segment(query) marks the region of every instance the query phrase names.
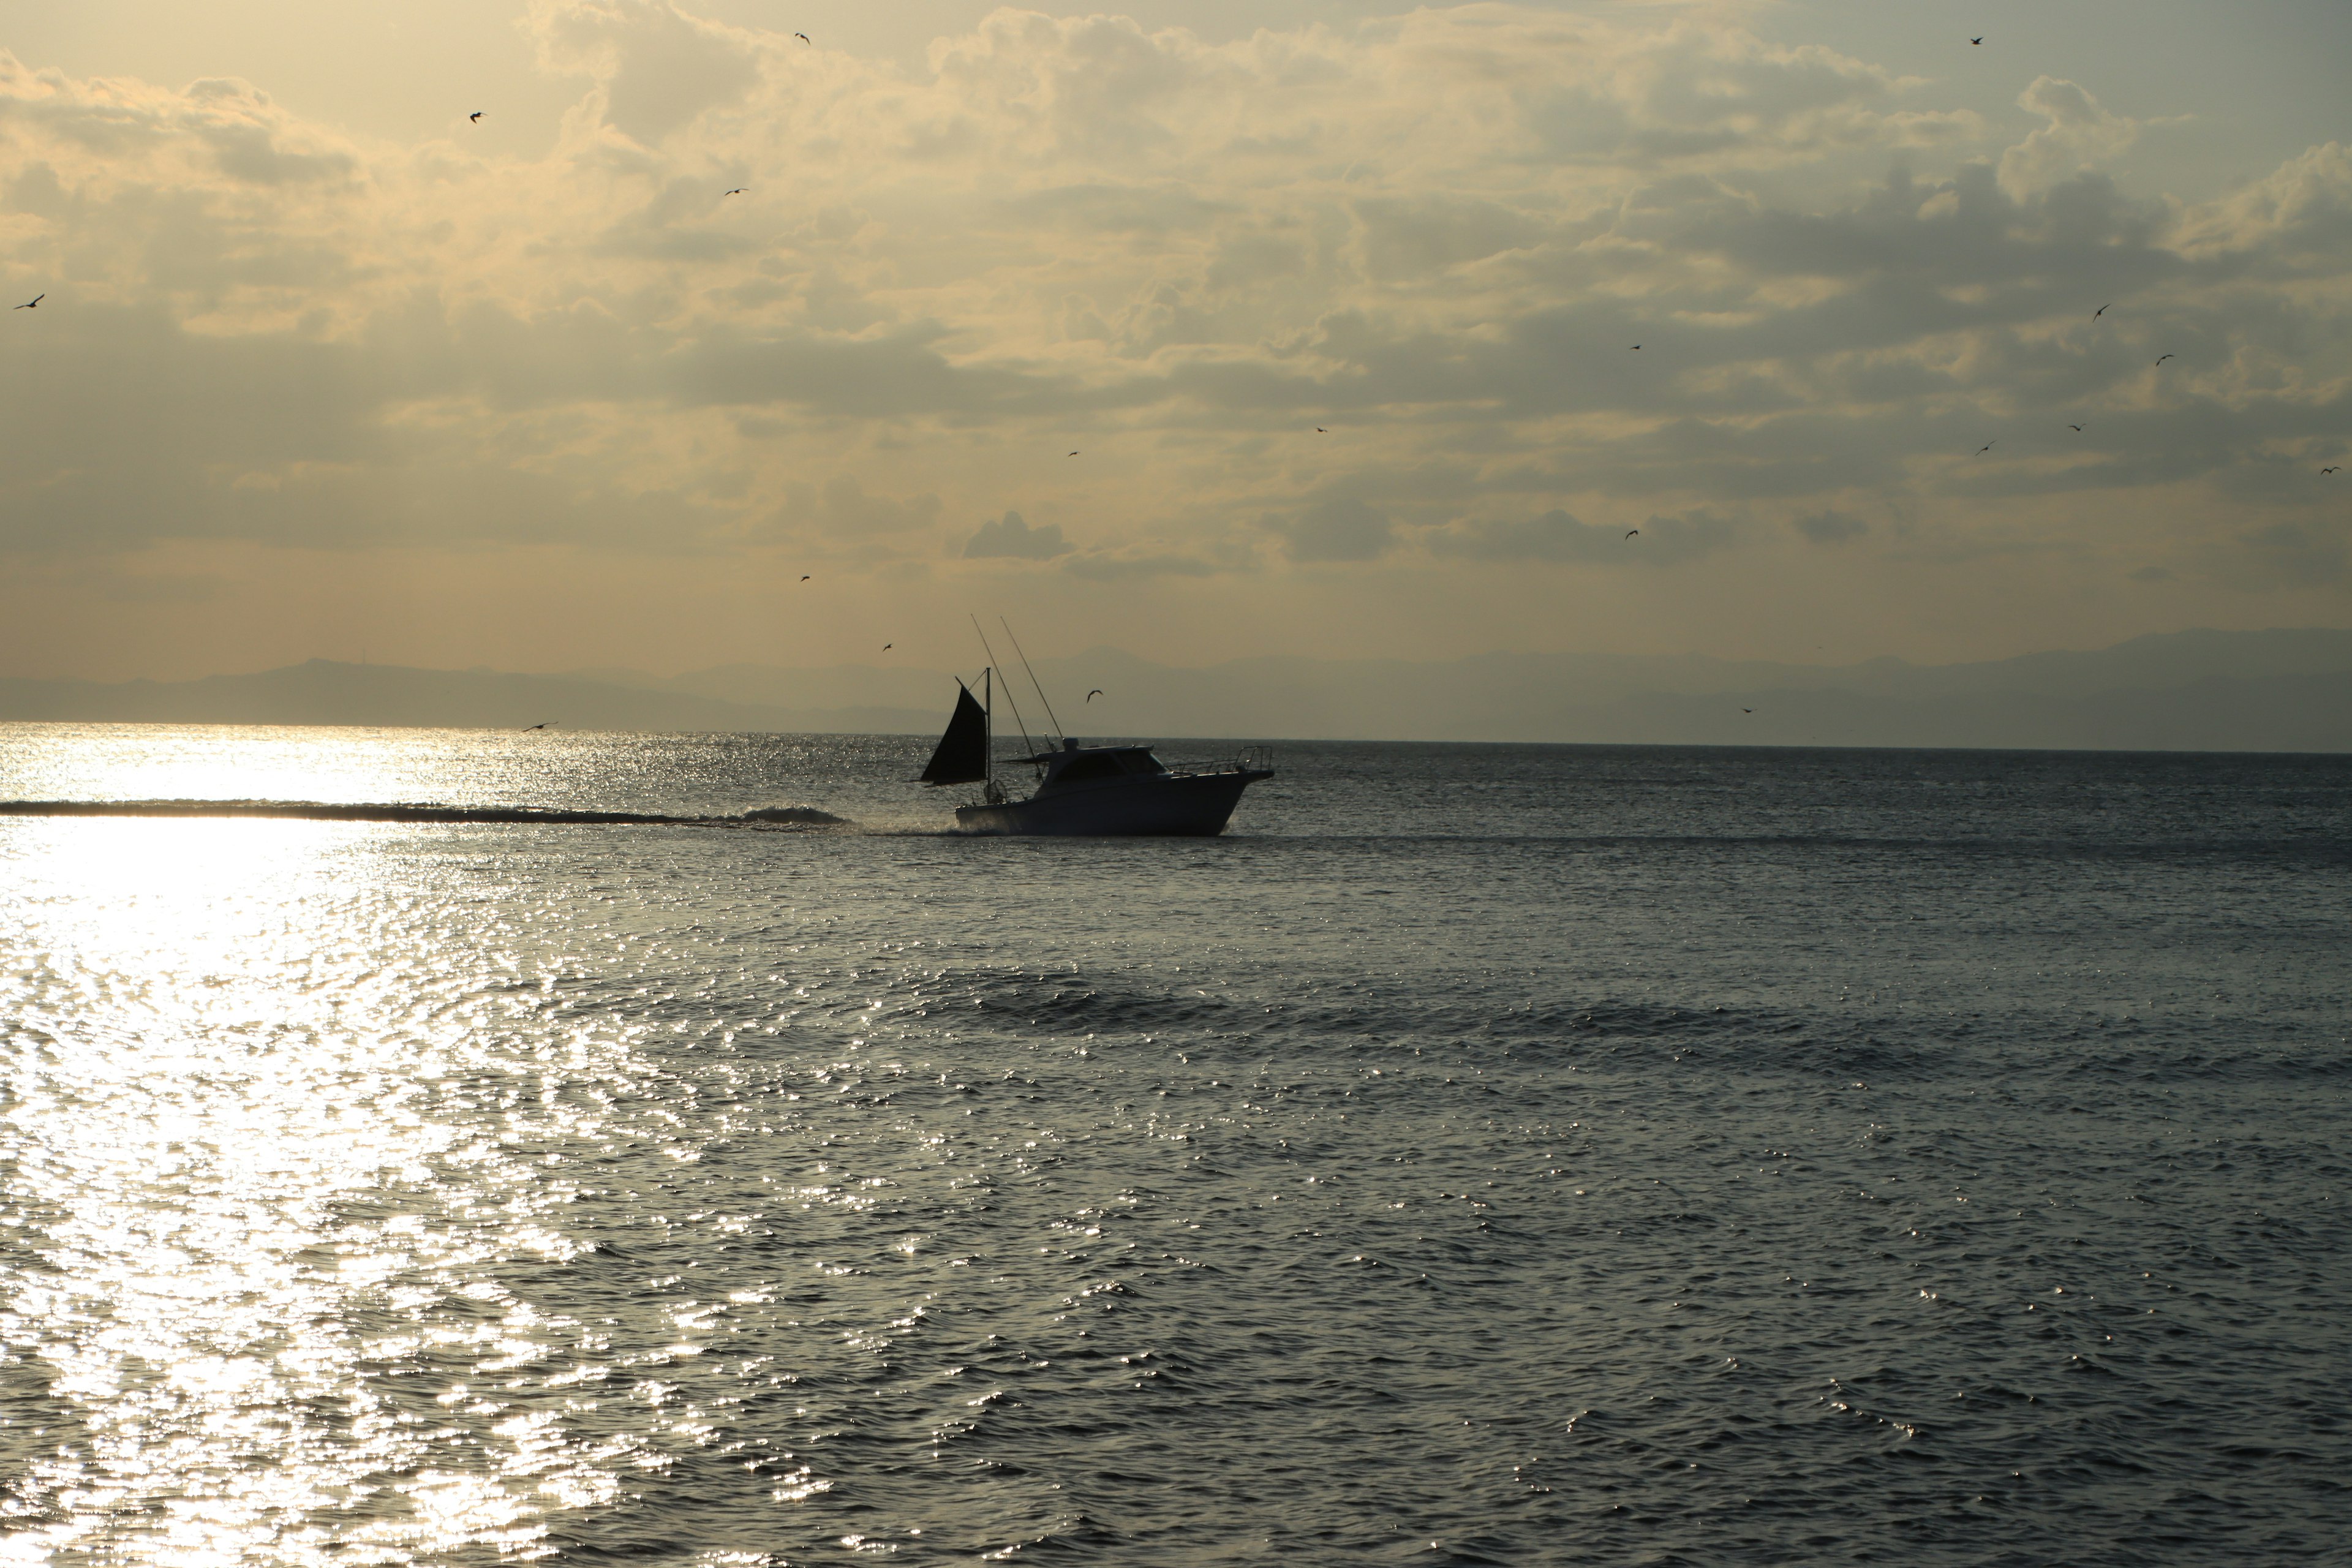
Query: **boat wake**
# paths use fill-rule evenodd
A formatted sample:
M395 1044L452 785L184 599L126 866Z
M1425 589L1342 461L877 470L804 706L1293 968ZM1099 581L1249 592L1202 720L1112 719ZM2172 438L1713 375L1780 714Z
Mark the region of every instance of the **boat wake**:
M268 818L331 821L473 824L661 826L712 827L825 827L856 826L851 820L808 806L763 807L732 816L692 816L536 806L456 805L425 803L355 803L257 800L182 800L110 801L0 801L0 816L85 816L163 818Z

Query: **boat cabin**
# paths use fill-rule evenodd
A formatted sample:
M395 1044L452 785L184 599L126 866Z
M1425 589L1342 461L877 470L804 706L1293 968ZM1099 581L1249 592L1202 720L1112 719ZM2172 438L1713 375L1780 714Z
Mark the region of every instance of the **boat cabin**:
M1045 771L1038 789L1041 794L1062 786L1132 776L1158 777L1168 772L1149 749L1140 747L1083 747L1074 739L1066 739L1060 751L1042 753L1030 761L1043 763Z

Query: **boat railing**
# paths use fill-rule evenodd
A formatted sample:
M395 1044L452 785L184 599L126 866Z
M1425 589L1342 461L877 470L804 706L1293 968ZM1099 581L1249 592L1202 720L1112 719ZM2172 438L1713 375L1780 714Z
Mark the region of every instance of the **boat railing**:
M1198 765L1172 765L1166 770L1170 775L1178 777L1212 776L1251 772L1272 772L1274 764L1272 747L1260 745L1245 746L1232 761Z

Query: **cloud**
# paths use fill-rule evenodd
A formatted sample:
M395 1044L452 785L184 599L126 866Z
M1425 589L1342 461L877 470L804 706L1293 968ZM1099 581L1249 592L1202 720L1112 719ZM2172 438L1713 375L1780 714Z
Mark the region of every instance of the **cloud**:
M1231 569L1194 556L1144 552L1118 553L1097 552L1076 556L1065 563L1064 571L1085 580L1100 583L1118 583L1165 577L1205 577Z
M529 17L545 64L553 69L587 75L596 82L594 107L605 123L641 145L656 143L711 110L738 101L761 80L756 37L696 17L662 0L534 0Z
M2002 153L2000 164L2000 188L2013 200L2024 200L2123 153L2138 135L2138 122L2109 112L2086 90L2075 83L2044 75L2037 78L2018 99L2019 106L2045 117L2047 123Z
M2352 578L2352 526L2337 521L2315 522L2297 520L2270 523L2255 531L2242 542L2252 551L2245 563L2233 563L2234 573L2284 582L2342 583Z
M1412 279L1486 258L1507 249L1531 247L1549 233L1549 224L1491 202L1439 195L1412 198L1367 198L1353 205L1362 229L1367 272L1382 281Z
M2200 261L2258 265L2264 271L2289 276L2315 272L2340 276L2352 243L2352 149L2333 142L2309 149L2267 175L2217 202L2185 211L2170 244L2180 255Z
M961 554L966 558L1006 558L1038 561L1049 560L1070 552L1074 547L1066 541L1058 522L1032 528L1017 511L1008 510L1002 519L983 521L966 542Z
M1689 561L1730 544L1737 531L1728 522L1703 510L1678 517L1652 516L1635 529L1584 523L1563 510L1556 510L1521 521L1457 521L1427 534L1424 541L1431 552L1439 556L1493 562L1553 562L1628 565L1659 565Z
M1269 519L1265 525L1281 538L1285 553L1293 561L1304 563L1361 562L1375 559L1389 548L1395 532L1390 518L1379 509L1353 497L1337 497L1315 503L1289 516Z
M931 527L941 510L940 498L933 492L901 500L869 493L855 475L836 475L821 488L798 483L788 489L788 500L778 520L783 530L870 542L877 535L894 535Z
M1815 544L1837 544L1846 542L1867 532L1868 525L1860 519L1832 509L1826 509L1820 511L1797 517L1791 522L1799 533Z
M2221 535L2332 583L2336 538L2292 466L2352 416L2342 300L2352 289L2352 153L2327 143L2211 202L2167 195L2156 138L2074 83L2041 77L2019 99L2037 124L2012 146L1967 92L1822 47L1777 45L1691 6L1424 8L1343 26L1272 24L1224 42L1118 17L1000 11L939 40L920 66L864 59L656 0L534 0L527 23L545 64L579 94L543 151L492 156L483 137L388 145L305 121L254 83L219 77L180 89L33 70L0 55L0 283L48 302L7 321L11 374L0 384L0 551L113 552L161 540L448 549L509 542L635 555L804 547L913 574L958 545L941 520L1024 509L1090 519L1083 546L1006 512L963 543L964 558L1044 561L1092 583L1234 578L1329 563L1335 596L1405 569L1441 580L1479 563L1673 566L1731 549L1813 573L1873 515L1901 516L1944 539L2000 535L2036 507L2126 505L2187 538ZM2084 552L2085 580L2113 582L2130 563Z
M1514 562L1535 561L1624 561L1625 531L1610 525L1587 525L1560 509L1530 519L1514 521L1461 521L1430 533L1425 542L1432 553L1473 560Z

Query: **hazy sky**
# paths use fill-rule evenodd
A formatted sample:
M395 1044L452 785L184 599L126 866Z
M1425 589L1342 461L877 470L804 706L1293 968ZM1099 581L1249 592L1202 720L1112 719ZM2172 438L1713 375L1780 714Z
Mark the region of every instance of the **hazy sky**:
M1035 653L1109 642L1172 664L1269 652L1440 657L1498 649L1688 652L1808 660L1989 657L2188 626L2352 626L2352 5L2137 0L1482 5L1409 11L1330 0L1172 4L1064 15L934 0L80 0L0 15L0 674L180 677L323 657L521 668L868 660L970 664L967 611L1013 616Z

